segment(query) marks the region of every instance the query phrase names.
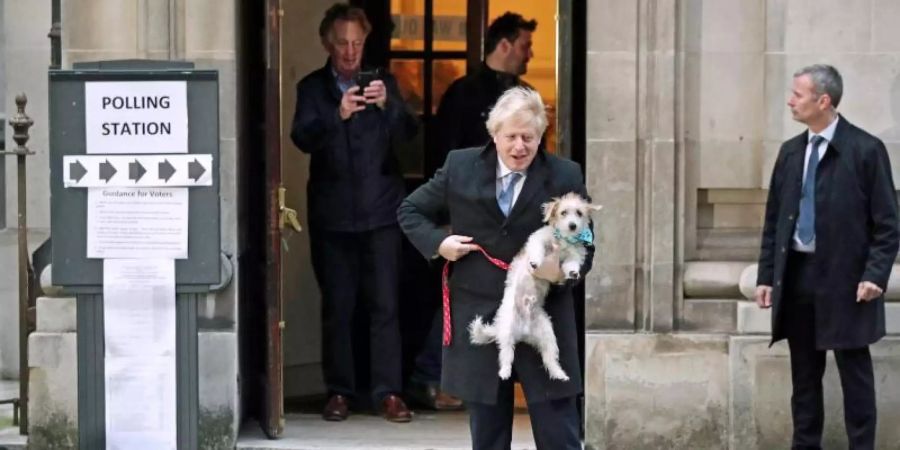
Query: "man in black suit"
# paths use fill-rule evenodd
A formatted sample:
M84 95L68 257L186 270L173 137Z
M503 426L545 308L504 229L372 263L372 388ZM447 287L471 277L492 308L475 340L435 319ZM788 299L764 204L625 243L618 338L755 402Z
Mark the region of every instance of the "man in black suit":
M405 199L398 210L400 225L413 245L427 258L441 257L454 262L449 282L452 335L443 353L442 389L464 400L469 411L473 449L509 449L512 435L514 397L512 379L502 381L498 376L498 351L496 345L472 345L466 328L476 315L489 318L496 312L503 294L506 273L477 251L476 243L493 257L509 262L524 245L529 235L542 226L541 205L570 191L587 196L578 164L546 153L538 147L548 122L540 94L517 86L502 94L486 122L493 141L482 147L451 151L444 165L433 178ZM561 367L571 378L567 381L550 380L534 347L526 344L516 345L514 369L527 397L536 444L539 449L580 449L578 412L575 397L582 392L572 290L571 284L552 287L545 305L558 340ZM582 273L589 271L594 249L590 247ZM441 226L442 218L449 218L449 230Z
M358 297L369 299L372 398L386 419L396 422L410 422L411 414L398 394L401 390L401 347L398 321L399 269L402 236L396 222L396 209L404 195L403 181L391 144L393 140L404 140L414 135L417 123L400 96L395 79L387 73L363 87L357 84L365 41L371 27L362 9L339 3L327 11L318 31L329 56L325 66L302 79L297 86L297 103L290 137L300 150L311 155L308 189L308 208L312 263L322 296L323 373L330 396L322 417L330 421L344 420L348 414L348 401L356 392L351 326Z
M808 130L782 144L771 178L765 216L755 302L762 308L772 308L772 343L786 337L790 351L793 388L793 449L820 449L824 418L822 381L828 349L834 350L844 395L844 413L850 449L873 449L875 444L876 412L873 366L868 346L885 335L884 293L898 249L898 210L888 154L882 141L855 126L835 111L842 97L842 79L836 68L826 65L812 65L794 74L792 92L788 104L794 119L808 126Z

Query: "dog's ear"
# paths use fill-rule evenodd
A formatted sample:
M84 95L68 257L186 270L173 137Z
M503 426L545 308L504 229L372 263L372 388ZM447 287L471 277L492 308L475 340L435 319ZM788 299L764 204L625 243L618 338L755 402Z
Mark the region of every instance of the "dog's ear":
M595 211L599 211L603 209L603 206L601 205L589 204L588 206L590 210Z
M555 215L560 202L560 198L554 197L551 201L543 204L542 209L544 215L543 222L545 223L549 223L553 217Z

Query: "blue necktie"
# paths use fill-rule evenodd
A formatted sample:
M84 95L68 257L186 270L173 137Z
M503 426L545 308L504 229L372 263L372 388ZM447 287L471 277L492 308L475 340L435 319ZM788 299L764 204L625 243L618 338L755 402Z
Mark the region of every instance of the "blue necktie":
M802 190L799 215L797 226L797 234L801 242L806 245L810 244L815 237L815 193L817 168L819 161L819 155L818 148L821 142L825 140L822 136L816 135L811 138L811 149L806 171L806 176L802 186Z
M505 177L506 185L500 192L497 199L500 208L504 215L508 216L510 212L513 201L514 193L516 184L522 175L517 172L511 172Z

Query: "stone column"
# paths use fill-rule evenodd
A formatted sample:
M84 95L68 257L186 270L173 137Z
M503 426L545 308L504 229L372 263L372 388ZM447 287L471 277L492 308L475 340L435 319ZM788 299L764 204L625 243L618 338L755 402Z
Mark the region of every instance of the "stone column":
M28 98L27 113L36 123L30 130L29 148L36 153L27 158L27 205L30 252L46 240L49 229L48 134L48 104L46 71L50 61L50 43L46 36L51 24L50 1L25 2L3 1L3 32L5 36L5 103L4 107L8 117L17 110L14 101L16 94L26 93ZM0 264L5 270L0 271L0 310L12 312L18 311L17 258L17 191L15 158L1 157L9 160L5 164L5 199L6 229L0 229ZM19 378L19 330L17 313L0 314L0 376L7 378ZM12 140L12 129L5 123L6 149L13 149L16 144Z
M587 186L594 200L605 206L597 221L598 248L594 269L587 279L586 327L590 330L604 329L662 331L672 330L676 315L677 284L675 274L678 269L677 253L680 243L676 230L680 225L679 195L681 148L675 138L676 102L676 2L669 0L604 0L588 4L589 33L587 63Z

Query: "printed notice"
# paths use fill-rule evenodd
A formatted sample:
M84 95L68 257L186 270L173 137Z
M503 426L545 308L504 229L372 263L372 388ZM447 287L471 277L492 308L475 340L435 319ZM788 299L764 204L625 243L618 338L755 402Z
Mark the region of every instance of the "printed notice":
M188 125L187 86L185 81L148 81L120 82L85 82L85 123L86 153L92 154L188 153Z
M186 259L188 255L188 188L88 188L87 258L161 258Z
M106 438L108 450L157 449L177 449L177 433L175 273L175 262L170 259L106 259L103 266L103 282L105 357L105 380Z

